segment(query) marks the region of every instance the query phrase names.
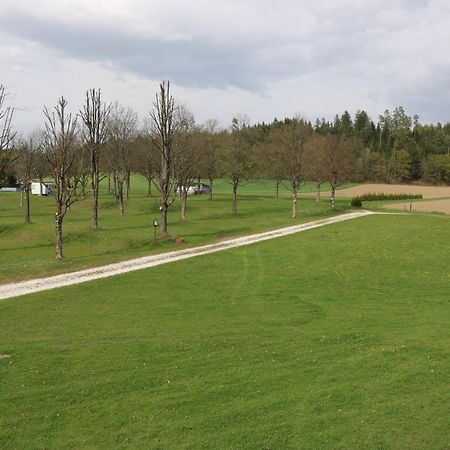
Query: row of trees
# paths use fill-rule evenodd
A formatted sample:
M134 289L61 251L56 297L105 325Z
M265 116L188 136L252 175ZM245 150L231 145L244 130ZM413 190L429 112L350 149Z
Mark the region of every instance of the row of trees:
M7 93L4 85L0 84L0 187L9 181L8 178L12 175L8 167L13 159L12 150L13 145L12 145L15 135L12 131L11 123L14 111L11 107L6 105Z
M418 115L408 116L402 106L395 108L391 113L388 109L378 119L378 123L374 123L365 111L358 111L353 119L347 111L341 115L337 115L332 123L323 120L315 122L315 129L320 132L326 132L331 128L339 129L344 135L357 137L361 140L364 151L364 165L362 175L364 179L392 182L396 181L407 182L423 179L425 181L437 183L445 183L446 179L440 176L440 168L445 166L447 159L436 158L436 156L450 153L450 122L444 125L420 124Z
M175 187L182 188L185 214L187 195L186 185L190 180L197 156L193 153L191 135L194 128L193 117L186 108L176 105L168 82L163 82L153 104L146 130L139 134L137 116L133 111L118 104L108 105L102 100L101 91L93 89L87 92L83 109L75 116L67 111L68 102L62 96L53 109L44 108L45 123L42 131L26 140L13 138L11 131L12 109L2 109L6 95L2 86L0 101L0 116L4 130L1 137L1 173L15 172L26 198L26 222L30 222L30 188L32 179L36 177L42 179L50 173L55 183L56 258L62 260L62 229L64 219L72 204L82 196L86 197L86 186L89 180L92 200L91 228L98 228L98 199L100 182L106 177L113 178L116 197L119 202L120 213L124 215L124 185L128 196L131 171L136 170L145 175L150 184L154 183L160 193L161 236L167 236L167 212L175 197Z
M351 180L410 181L418 163L422 175L437 183L450 181L450 158L445 146L449 141L449 127L437 125L430 133L431 126L420 126L417 117L409 118L400 107L391 114L387 111L376 126L364 111L358 111L353 120L347 111L330 122L319 120L313 124L298 117L251 126L246 116L235 117L227 130L219 129L217 121L211 120L198 127L191 112L184 106L177 104L171 94L169 82L162 82L144 127L140 129L137 113L119 104L106 104L102 99L101 90L87 91L83 107L76 116L69 113L66 99L61 98L53 109L44 108L44 128L27 139L17 139L11 131L12 109L5 107L6 93L0 86L0 175L3 182L14 173L24 191L26 208L25 220L30 221L29 204L30 183L32 179L42 179L51 174L55 182L57 258L62 259L62 227L64 218L73 203L81 197L86 197L88 183L92 203L91 228L99 227L98 200L100 182L106 178L117 199L120 215L125 214L125 202L130 189L130 175L138 172L147 179L150 195L153 186L158 190L160 199L160 236L167 237L167 214L176 197L180 198L182 220L187 218L188 187L202 179L209 179L211 200L213 196L214 180L218 177L228 178L232 187L232 213L237 214L238 187L251 178L264 177L274 179L274 195L277 199L281 183L288 187L292 198L292 218L297 216L297 196L306 181L315 182L319 201L322 183L327 182L331 185L330 208L335 209L335 191L340 183ZM434 135L432 147L428 146L426 136ZM420 154L420 165L412 156Z

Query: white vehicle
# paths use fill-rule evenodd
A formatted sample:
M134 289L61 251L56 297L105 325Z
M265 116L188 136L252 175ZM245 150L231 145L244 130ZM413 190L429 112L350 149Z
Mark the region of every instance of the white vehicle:
M190 195L206 194L209 193L209 185L203 184L205 183L199 183L201 184L196 183L191 185L187 187L187 194ZM178 187L176 192L179 194L181 193L181 189L182 188Z
M54 183L52 182L32 182L31 185L31 193L34 195L41 195L48 196L53 195L54 191Z

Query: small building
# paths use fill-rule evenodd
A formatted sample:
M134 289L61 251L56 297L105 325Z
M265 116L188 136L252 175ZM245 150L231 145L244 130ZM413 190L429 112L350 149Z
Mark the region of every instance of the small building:
M50 196L54 194L54 183L52 182L37 182L33 181L31 184L31 193L34 195L39 195Z

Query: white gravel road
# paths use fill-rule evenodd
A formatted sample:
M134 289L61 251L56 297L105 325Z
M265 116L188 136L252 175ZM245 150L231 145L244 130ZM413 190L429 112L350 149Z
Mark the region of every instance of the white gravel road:
M266 240L288 235L331 224L366 216L374 213L362 210L337 216L257 234L222 241L218 243L176 251L168 252L107 265L49 277L8 284L0 285L0 300L16 297L23 295L62 287L108 277L128 272L156 266L197 256L216 252L236 247L247 245Z

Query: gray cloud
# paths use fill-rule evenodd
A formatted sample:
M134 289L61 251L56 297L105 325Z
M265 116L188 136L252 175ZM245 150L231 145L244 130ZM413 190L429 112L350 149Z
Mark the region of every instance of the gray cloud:
M16 13L0 17L0 25L3 30L23 39L30 40L63 53L68 56L88 61L100 61L107 65L132 72L144 78L154 79L169 78L182 85L199 87L212 86L222 88L232 85L250 89L254 86L255 74L251 51L242 47L213 45L205 41L193 40L177 40L171 41L155 38L138 37L110 27L101 27L77 25L39 19L29 15Z
M401 104L409 111L431 121L447 121L450 95L447 83L450 67L447 44L450 40L450 5L444 0L341 0L318 0L314 3L301 0L286 0L280 4L263 0L215 0L188 2L172 0L98 0L92 3L85 0L41 0L39 10L34 9L35 2L31 0L1 0L6 4L0 13L0 50L3 56L0 65L3 76L21 84L16 86L22 106L39 105L56 92L80 93L88 86L105 86L143 110L142 92L152 88L158 79L170 79L183 95L183 100L194 105L197 116L214 115L225 119L238 112L249 112L254 120L269 120L298 112L329 117L345 109L367 109L375 117L385 109Z
M300 32L286 35L285 30L268 30L267 35L260 35L238 42L232 39L228 43L225 35L219 40L214 36L188 36L184 38L169 39L156 36L148 37L124 30L124 26L90 23L86 24L38 17L19 11L10 11L0 17L0 25L3 30L17 37L35 42L58 51L65 55L87 61L99 61L111 68L128 71L148 79L169 78L183 86L224 88L233 86L249 90L263 90L265 80L282 79L329 67L339 63L348 63L361 57L366 43L364 39L357 40L359 31L366 25L361 21L351 20L353 8L349 8L339 23L330 23L326 18L316 23L317 27L305 36Z

